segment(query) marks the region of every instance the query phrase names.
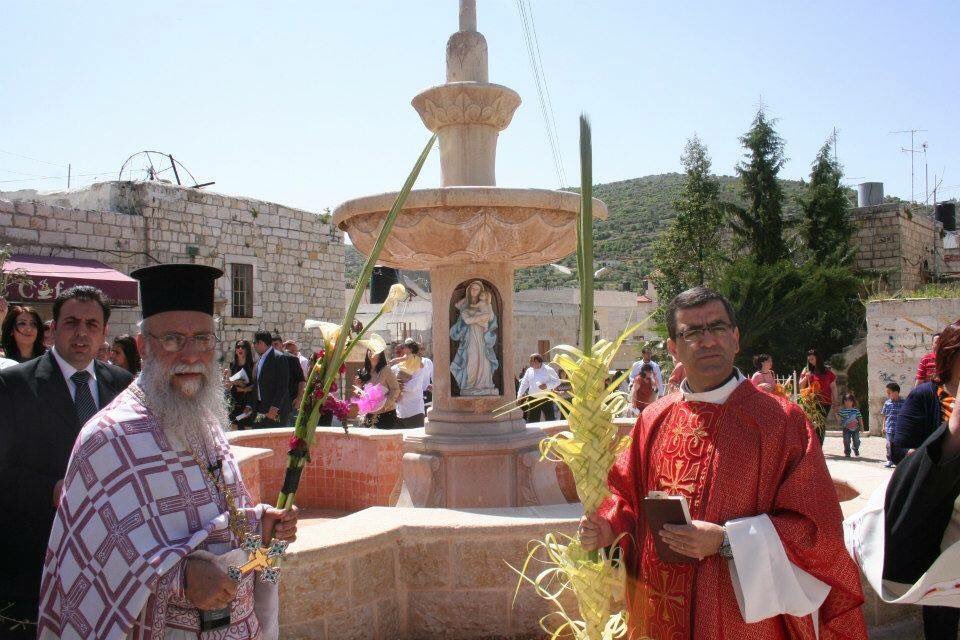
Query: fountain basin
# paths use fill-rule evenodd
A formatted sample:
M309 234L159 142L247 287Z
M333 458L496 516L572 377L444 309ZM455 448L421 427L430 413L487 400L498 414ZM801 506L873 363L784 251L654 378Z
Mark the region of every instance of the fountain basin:
M575 193L542 189L517 189L494 187L461 186L419 190L410 193L380 256L378 263L391 267L410 269L427 269L454 264L507 262L515 268L539 265L559 260L576 250L576 222L580 206L580 195ZM349 234L351 240L360 252L369 255L384 220L396 198L396 192L351 199L334 210L334 225ZM607 207L601 200L593 199L594 218L607 218Z

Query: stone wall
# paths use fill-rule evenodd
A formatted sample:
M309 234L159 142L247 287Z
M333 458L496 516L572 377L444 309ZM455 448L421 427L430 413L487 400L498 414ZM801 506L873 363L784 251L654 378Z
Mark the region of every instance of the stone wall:
M280 637L286 640L385 640L429 638L544 638L538 620L550 611L546 602L535 594L530 584L522 587L514 603L518 577L511 567L522 568L530 542L551 531L573 535L582 509L578 504L547 507L457 511L442 509L372 508L347 517L301 530L285 561L280 586ZM575 611L575 603L565 596L564 605Z
M937 299L912 299L876 301L867 303L867 345L869 394L871 418L871 433L879 434L883 423L880 412L885 396L885 384L895 382L901 386L901 395L905 397L914 386L916 370L920 357L932 350L932 334L960 318L960 298L941 298Z
M11 244L15 253L98 260L125 274L139 267L160 262L195 262L223 268L226 275L217 282L218 313L223 319L221 337L228 342L240 336L250 338L256 329L263 328L300 340L304 318L339 319L342 315L342 284L344 265L342 234L317 214L272 203L157 183L112 182L96 184L82 190L50 194L26 194L30 199L13 202L0 199L0 244ZM235 262L254 265L253 315L249 319L231 316L230 265ZM136 332L137 310L120 310L111 321L111 335Z
M854 243L857 247L856 264L857 269L875 272L882 287L892 292L903 291L913 291L926 282L938 269L943 270L943 243L940 237L941 225L925 213L913 212L904 204L886 204L869 207L854 208L853 217L857 229Z

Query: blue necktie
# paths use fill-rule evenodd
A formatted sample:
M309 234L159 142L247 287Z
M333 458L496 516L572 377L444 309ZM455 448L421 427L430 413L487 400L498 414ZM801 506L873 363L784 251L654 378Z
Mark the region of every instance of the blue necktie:
M71 377L76 387L74 399L75 408L80 426L82 427L93 415L97 413L98 409L89 387L90 372L84 370L75 372Z

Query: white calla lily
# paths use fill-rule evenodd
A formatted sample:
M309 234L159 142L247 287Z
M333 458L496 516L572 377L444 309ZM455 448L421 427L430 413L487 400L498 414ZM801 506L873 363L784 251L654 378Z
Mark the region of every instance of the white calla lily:
M407 297L407 290L402 284L396 283L391 286L386 298L382 304L380 312L382 314L391 312L399 302Z
M341 326L337 324L329 322L311 319L307 319L304 324L304 329L307 330L319 329L322 337L325 342L335 343L340 332Z

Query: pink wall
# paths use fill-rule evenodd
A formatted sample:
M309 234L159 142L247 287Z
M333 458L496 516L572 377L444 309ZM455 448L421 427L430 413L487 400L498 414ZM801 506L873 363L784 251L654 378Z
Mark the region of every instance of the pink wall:
M396 503L402 480L402 436L399 432L373 431L366 429L356 429L347 434L338 428L322 428L317 431L315 442L311 448L311 461L304 470L297 495L297 503L300 507L329 509L343 511L356 511L373 506L391 506ZM241 473L255 501L274 502L281 486L285 470L292 429L267 429L229 433L228 437L232 445L273 450L272 456L241 462Z

